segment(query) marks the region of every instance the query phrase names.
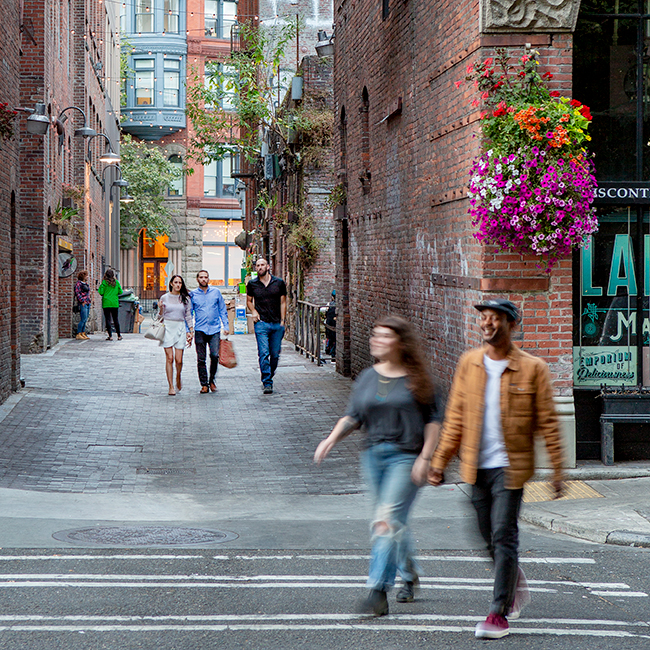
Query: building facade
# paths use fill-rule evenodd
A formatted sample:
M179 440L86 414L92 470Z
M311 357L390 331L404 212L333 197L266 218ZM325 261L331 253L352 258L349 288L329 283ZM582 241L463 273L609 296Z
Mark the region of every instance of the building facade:
M455 82L464 80L467 66L494 56L496 49L503 46L519 57L529 48L539 51L540 70L553 72L552 88L569 97L572 93L574 54L573 45L579 2L514 1L402 2L395 0L335 0L335 94L338 128L338 179L345 189L346 205L337 210L337 368L353 375L371 363L367 340L374 321L389 313L402 314L414 322L420 331L433 372L443 394L449 390L453 369L462 352L481 343L474 304L487 298L506 297L521 305L523 316L517 344L549 362L558 406L563 421L568 462L573 464L577 455L593 457L587 438L600 435L597 430L576 429L573 348L575 306L573 302L574 260L564 258L548 275L538 265L538 258L504 252L476 241L468 210L467 187L472 159L480 152L480 109L472 107L474 88L457 89Z

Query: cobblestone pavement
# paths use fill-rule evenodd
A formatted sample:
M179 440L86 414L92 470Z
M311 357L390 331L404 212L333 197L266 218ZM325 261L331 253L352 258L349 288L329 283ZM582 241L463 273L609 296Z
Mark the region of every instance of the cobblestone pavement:
M163 350L139 334L126 334L122 342L106 342L99 333L87 341L66 341L44 355L22 356L22 369L26 385L17 404L0 423L0 487L59 492L187 493L223 495L252 494L350 494L363 490L358 467L359 436L351 436L334 450L330 461L319 468L312 463L314 449L345 409L351 386L350 381L336 374L331 364L320 368L295 352L291 343L284 342L273 395L262 395L254 335L232 336L239 363L236 369L219 368L216 394L200 395L194 348L186 350L182 390L175 398L167 395Z

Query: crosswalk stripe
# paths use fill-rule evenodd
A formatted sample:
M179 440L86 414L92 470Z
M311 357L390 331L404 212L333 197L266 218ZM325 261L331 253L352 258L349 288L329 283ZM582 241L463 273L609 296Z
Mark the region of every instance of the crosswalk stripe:
M239 555L229 556L221 555L212 557L219 560L290 560L294 559L309 560L357 560L366 561L370 560L370 555L356 554L329 555L325 554L298 554L294 555ZM519 562L525 564L596 564L596 560L592 558L562 558L550 557L542 558L520 557ZM445 556L437 555L419 555L415 557L418 561L455 562L465 562L488 563L492 562L491 558L481 556L471 557L449 555Z
M473 626L393 624L360 623L310 624L196 624L178 625L172 624L156 625L0 625L0 632L158 632L186 632L190 631L219 632L237 632L296 631L300 632L311 631L333 631L412 632L416 633L431 632L466 633L475 631ZM517 635L572 636L611 638L627 638L650 639L650 635L637 634L624 630L570 629L554 628L511 628L509 633Z
M141 559L146 560L159 560L157 559L172 560L204 559L204 555L173 555L169 554L163 555L160 554L156 555L76 555L72 554L68 555L55 554L53 555L32 555L0 556L0 561L28 561L37 560L37 561L50 560L137 560ZM228 555L221 557L217 556L217 559L229 559Z

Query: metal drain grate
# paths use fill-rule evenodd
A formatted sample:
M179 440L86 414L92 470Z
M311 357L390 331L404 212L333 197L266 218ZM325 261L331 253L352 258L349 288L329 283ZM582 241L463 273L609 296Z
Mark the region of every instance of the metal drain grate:
M88 528L64 530L54 533L53 537L58 540L82 546L93 547L179 547L216 544L231 541L237 538L238 534L228 531L223 531L195 528L163 526L97 526Z
M597 498L603 498L603 496L584 482L575 480L565 482L563 495L557 500L567 500ZM523 499L524 503L540 502L553 500L554 492L551 482L532 482L525 485Z
M196 470L193 468L155 468L139 467L135 470L137 474L165 475L186 475L195 474Z

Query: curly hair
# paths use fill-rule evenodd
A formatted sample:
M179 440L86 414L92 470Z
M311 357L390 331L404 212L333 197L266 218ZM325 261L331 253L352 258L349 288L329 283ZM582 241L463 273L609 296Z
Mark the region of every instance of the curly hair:
M400 362L406 369L409 387L417 402L423 404L430 404L435 395L434 384L429 371L426 366L420 348L419 338L413 326L404 318L397 316L386 316L375 323L375 327L383 327L391 329L399 337L399 347L401 355Z

